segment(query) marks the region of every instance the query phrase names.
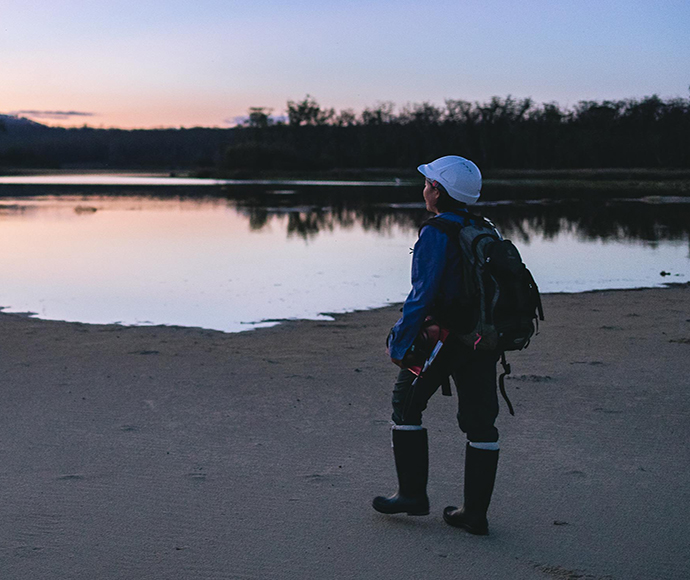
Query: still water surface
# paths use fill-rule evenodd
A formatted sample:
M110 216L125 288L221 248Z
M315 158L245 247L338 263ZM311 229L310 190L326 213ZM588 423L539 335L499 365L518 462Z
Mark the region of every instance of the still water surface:
M12 312L31 312L42 318L96 323L167 324L236 331L274 324L276 320L294 318L329 319L327 314L374 307L404 300L409 289L410 249L415 242L418 224L427 217L417 191L404 193L399 187L384 195L361 185L355 197L320 184L305 190L294 184L217 191L212 198L187 189L180 195L167 190L156 197L148 190L119 188L116 195L82 185L79 189L0 191L0 305ZM571 292L596 289L652 286L690 280L690 205L687 200L658 198L651 200L543 203L501 203L482 206L481 211L492 217L506 237L515 240L543 292Z

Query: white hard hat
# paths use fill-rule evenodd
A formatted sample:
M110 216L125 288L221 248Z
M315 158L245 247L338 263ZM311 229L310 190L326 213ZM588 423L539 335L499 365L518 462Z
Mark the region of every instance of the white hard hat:
M451 197L456 200L471 205L476 203L480 196L482 178L478 167L471 161L460 156L450 155L435 160L428 164L420 165L417 170L428 179L440 183Z

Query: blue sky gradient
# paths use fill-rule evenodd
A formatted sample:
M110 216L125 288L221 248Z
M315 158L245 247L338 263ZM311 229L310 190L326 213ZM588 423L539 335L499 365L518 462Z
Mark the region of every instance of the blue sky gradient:
M379 101L443 103L445 98L485 101L493 95L531 97L538 102L556 101L566 107L580 100L640 97L656 93L664 97L689 96L690 73L690 3L686 1L562 1L526 0L520 3L494 0L421 3L381 0L342 2L305 0L290 2L201 0L194 3L168 0L94 2L82 0L21 1L7 0L0 5L0 113L23 111L81 111L95 114L90 117L69 117L47 121L53 124L136 127L173 126L224 126L226 120L245 114L249 106L267 106L282 114L287 100L312 95L324 106L360 110Z

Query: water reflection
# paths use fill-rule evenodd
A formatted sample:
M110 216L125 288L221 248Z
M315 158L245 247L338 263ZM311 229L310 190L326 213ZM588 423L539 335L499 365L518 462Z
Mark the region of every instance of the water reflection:
M155 197L120 188L112 190L80 188L25 188L14 198L0 185L0 269L4 279L0 291L0 305L15 311L33 311L45 318L105 323L118 321L127 324L164 323L237 331L285 318L324 318L321 314L373 307L403 300L409 289L410 246L414 243L419 225L429 216L420 199L419 188L293 188L289 191L263 186L209 189L157 190ZM516 240L544 292L651 286L670 280L659 275L662 270L673 274L672 282L690 280L690 204L687 199L670 198L601 200L587 200L488 202L477 207L497 224L505 236Z
M553 239L565 232L576 234L582 240L640 240L650 242L665 240L686 240L690 231L690 203L653 203L637 200L610 200L603 202L571 202L532 204L519 204L508 206L498 206L485 210L506 234L518 240L529 242L535 235L547 239Z
M86 185L77 190L73 185L0 185L0 219L7 214L35 211L35 205L20 200L75 198L75 193L82 200L81 209L85 212L94 210L87 203L96 195L101 198L134 198L181 201L188 205L196 200L206 203L223 203L247 216L251 230L261 231L275 215L287 215L287 235L308 239L335 228L351 228L356 224L366 231L389 232L395 227L414 232L429 215L424 209L419 186L294 186L290 189L281 189L267 184L199 185L168 187L136 187L129 185L113 185L105 179L100 187ZM690 197L638 197L635 191L620 191L616 199L607 198L598 190L577 190L577 199L572 199L573 189L563 193L562 197L550 190L538 189L538 193L549 193L546 199L529 199L529 189L513 187L508 191L504 188L486 188L482 195L490 200L499 197L505 201L490 201L478 204L475 209L493 220L506 235L527 243L535 236L552 239L567 231L585 239L643 240L648 242L686 239L690 230Z
M518 241L528 243L536 237L552 240L564 233L570 233L583 240L623 240L653 242L665 240L686 240L690 238L690 199L676 198L655 198L651 199L621 199L598 201L541 201L479 204L472 210L490 218L499 228L504 235ZM396 227L414 233L423 221L429 217L422 202L404 204L368 203L358 200L341 199L326 205L276 205L274 199L272 206L259 205L255 198L252 203L238 202L238 211L247 216L252 229L258 231L265 227L273 216L284 214L288 216L287 235L308 239L317 235L321 231L332 231L335 227L350 228L357 223L366 231L389 232Z
M401 228L408 231L416 230L420 223L429 216L421 207L414 211L400 211L389 207L379 206L350 207L342 206L319 207L315 206L306 208L304 206L296 207L271 208L238 206L239 212L248 217L250 227L254 230L259 231L268 225L273 216L280 215L286 215L288 219L287 224L287 235L299 237L306 239L313 238L323 231L332 231L337 228L344 229L350 229L357 225L365 231L371 231L390 234L394 228Z
M47 196L44 188L30 188L38 194L13 198L6 195L19 192L0 185L0 218L47 209L53 203L64 203L67 199L75 200L74 213L79 214L95 213L98 209L91 202L95 199L137 199L140 206L145 200L176 201L189 209L195 204L225 205L246 217L251 231L260 232L277 216L287 216L286 236L310 240L321 232L352 228L356 225L365 231L390 234L395 228L414 233L429 215L419 197L418 188L401 187L382 192L380 187L373 196L367 187L288 190L277 190L253 186L214 190L214 195L208 196L208 188L187 188L180 194L179 189L160 188L155 196L147 189L131 191L123 188L80 195L58 189L54 186L45 188L52 193ZM565 233L575 234L581 240L621 240L655 242L666 240L687 240L690 236L690 198L674 197L632 198L631 199L545 200L486 202L478 204L472 210L491 218L505 236L527 244L536 237L552 240Z

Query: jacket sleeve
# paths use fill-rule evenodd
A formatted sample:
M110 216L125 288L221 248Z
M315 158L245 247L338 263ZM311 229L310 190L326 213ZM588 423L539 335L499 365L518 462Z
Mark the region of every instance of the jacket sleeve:
M425 226L422 230L414 248L411 275L412 289L403 305L402 316L394 326L390 332L388 345L391 358L401 360L412 345L419 332L426 317L430 312L439 289L446 265L447 236L432 226Z

